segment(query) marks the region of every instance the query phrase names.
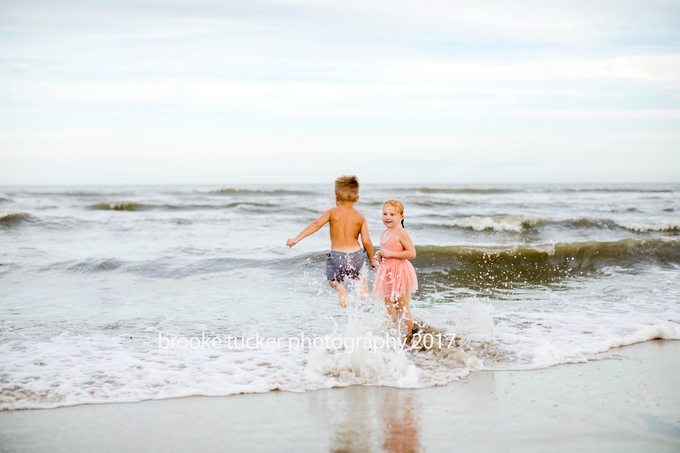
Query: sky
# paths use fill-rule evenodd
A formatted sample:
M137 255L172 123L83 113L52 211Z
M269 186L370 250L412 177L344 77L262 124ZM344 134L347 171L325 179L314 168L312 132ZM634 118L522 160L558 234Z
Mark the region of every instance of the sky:
M612 1L270 0L0 1L0 185L169 184L283 184L332 182L339 174L357 174L364 183L492 184L497 183L680 183L680 1Z

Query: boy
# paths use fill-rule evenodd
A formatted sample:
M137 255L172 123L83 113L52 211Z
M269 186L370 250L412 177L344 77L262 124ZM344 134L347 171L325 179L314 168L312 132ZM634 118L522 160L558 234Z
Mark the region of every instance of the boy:
M362 286L361 297L365 300L368 295L368 286L366 277L361 275L361 269L365 262L367 255L373 268L377 268L378 265L374 257L373 245L370 239L365 218L353 206L359 199L359 182L355 175L338 177L335 182L335 193L336 207L326 211L320 217L305 228L296 238L287 240L286 245L291 248L306 237L315 233L327 223L330 223L331 250L326 256L326 276L330 286L338 291L340 306L344 308L348 306L347 293L343 280L347 277L354 279L361 279ZM364 248L362 249L358 240L359 234Z

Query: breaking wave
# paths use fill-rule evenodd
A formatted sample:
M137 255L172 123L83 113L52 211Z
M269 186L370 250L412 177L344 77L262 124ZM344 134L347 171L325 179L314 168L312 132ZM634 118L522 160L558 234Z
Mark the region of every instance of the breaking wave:
M469 247L461 246L443 247L433 246L417 247L418 257L412 262L421 275L433 284L460 285L472 288L512 288L525 285L549 285L571 277L586 276L601 270L606 267L631 268L647 264L666 266L680 265L680 241L656 239L646 240L630 239L611 242L600 242L596 241L558 244L535 247Z
M107 202L90 205L89 208L95 210L135 211L158 210L176 211L187 210L215 210L235 208L257 209L262 208L279 208L281 205L270 203L261 203L246 201L242 201L225 204L168 204L156 205L125 201Z
M273 189L269 190L263 189L256 190L256 189L221 188L219 189L214 189L203 191L207 193L222 195L277 195L281 196L290 195L306 195L315 194L315 192L309 191L278 189Z
M500 231L509 231L520 232L534 227L539 224L548 222L544 219L527 217L523 216L509 215L510 216L490 217L473 216L467 217L463 217L443 224L444 226L464 228L468 228L477 231L489 230Z
M622 228L624 228L632 231L639 232L680 232L680 222L645 223L625 222L620 222L616 224Z
M150 209L153 207L151 206L139 203L127 201L119 201L117 202L107 202L95 204L90 206L90 209L97 210L104 210L127 211L140 211Z
M586 218L563 220L553 220L542 218L517 215L505 215L507 216L490 217L474 216L462 217L448 221L437 223L422 223L418 225L429 227L440 227L469 229L477 231L491 230L496 231L522 232L544 226L556 226L575 229L587 228L602 229L622 229L640 233L649 232L675 232L680 231L680 222L642 223L626 222L609 219L594 219Z
M35 220L30 214L18 212L0 212L0 227L11 227L24 222L31 222Z
M421 187L423 188L411 189L411 191L415 190L417 192L415 193L428 194L493 194L510 193L517 192L517 190L510 189L492 188L433 188Z

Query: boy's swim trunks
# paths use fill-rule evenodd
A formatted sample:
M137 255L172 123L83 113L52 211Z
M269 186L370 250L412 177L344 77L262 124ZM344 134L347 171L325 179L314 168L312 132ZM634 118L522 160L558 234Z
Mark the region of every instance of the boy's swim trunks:
M335 251L331 251L326 254L326 276L328 280L340 282L347 278L355 279L359 277L360 271L366 260L366 254L365 250L361 249L355 252L347 253Z

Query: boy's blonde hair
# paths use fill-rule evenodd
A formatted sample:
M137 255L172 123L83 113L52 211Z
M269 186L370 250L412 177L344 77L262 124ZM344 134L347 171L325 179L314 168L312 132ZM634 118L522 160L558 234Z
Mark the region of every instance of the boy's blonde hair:
M359 181L355 175L344 175L337 178L335 182L335 193L340 201L345 202L355 202L359 194Z
M399 200L395 199L391 199L387 201L386 201L383 206L385 206L389 205L394 207L399 214L403 216L404 214L404 207L402 203Z

